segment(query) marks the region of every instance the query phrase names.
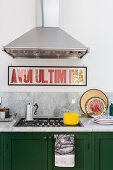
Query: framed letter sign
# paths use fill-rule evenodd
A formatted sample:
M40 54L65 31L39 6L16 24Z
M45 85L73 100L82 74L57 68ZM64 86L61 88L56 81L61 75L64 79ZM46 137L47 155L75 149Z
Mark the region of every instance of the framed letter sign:
M86 86L87 84L87 67L75 67L51 66L9 66L8 69L8 85L12 86L16 85L17 86Z

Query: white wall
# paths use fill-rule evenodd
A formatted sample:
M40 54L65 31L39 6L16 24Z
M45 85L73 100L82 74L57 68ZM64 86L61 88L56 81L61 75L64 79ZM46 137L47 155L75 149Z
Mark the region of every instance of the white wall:
M84 63L88 68L88 88L97 88L101 89L105 91L113 91L113 38L113 24L112 20L113 14L113 0L60 0L60 26L66 31L89 47L90 47L90 54L89 54L82 59L81 63Z
M9 56L0 50L0 91L48 91L52 92L67 91L65 92L72 91L84 91L90 88L98 88L105 91L113 91L113 63L112 65L113 57L113 53L112 49L113 41L113 24L112 20L113 12L112 8L113 4L112 0L106 1L108 0L60 0L60 27L62 28L76 38L86 45L91 49L90 53L85 56L82 60L34 60L29 59L25 60L13 59ZM83 66L83 64L88 67L88 87L11 87L7 85L8 75L8 65L12 65L59 65L74 66L78 65ZM35 9L36 11L35 4L35 0L0 0L0 47L7 44L24 33L30 29L35 26Z

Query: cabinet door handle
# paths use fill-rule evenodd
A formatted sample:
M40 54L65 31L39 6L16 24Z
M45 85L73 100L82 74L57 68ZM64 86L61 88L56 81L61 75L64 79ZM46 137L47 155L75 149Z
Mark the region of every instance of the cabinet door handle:
M48 139L52 139L51 135L50 137L49 135Z
M46 135L45 137L44 135L43 139L47 139Z

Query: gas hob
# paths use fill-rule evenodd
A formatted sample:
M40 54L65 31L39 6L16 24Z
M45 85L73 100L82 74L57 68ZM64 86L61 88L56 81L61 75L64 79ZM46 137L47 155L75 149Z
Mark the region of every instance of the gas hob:
M15 127L68 127L66 126L73 127L82 127L82 125L80 121L77 125L65 125L63 122L63 118L34 118L33 121L26 121L25 118L23 118L19 120L15 125Z

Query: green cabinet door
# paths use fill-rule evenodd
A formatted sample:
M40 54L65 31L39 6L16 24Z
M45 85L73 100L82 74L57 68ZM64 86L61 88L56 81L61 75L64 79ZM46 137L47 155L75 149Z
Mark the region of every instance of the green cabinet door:
M113 170L113 133L105 133L101 132L103 133L94 133L93 136L93 147L94 153L93 170Z
M4 170L47 170L47 137L46 135L36 134L28 134L20 133L16 134L12 133L14 134L6 134L4 138Z
M3 136L1 132L0 135L0 170L3 170Z
M53 160L54 164L53 162L53 169L51 170L91 170L91 133L87 134L89 133L75 133L75 167L66 168L65 166L65 168L61 167L56 167L55 164L55 160L54 147L53 148L53 156L54 156L53 158L54 162ZM54 146L54 144L52 145Z

